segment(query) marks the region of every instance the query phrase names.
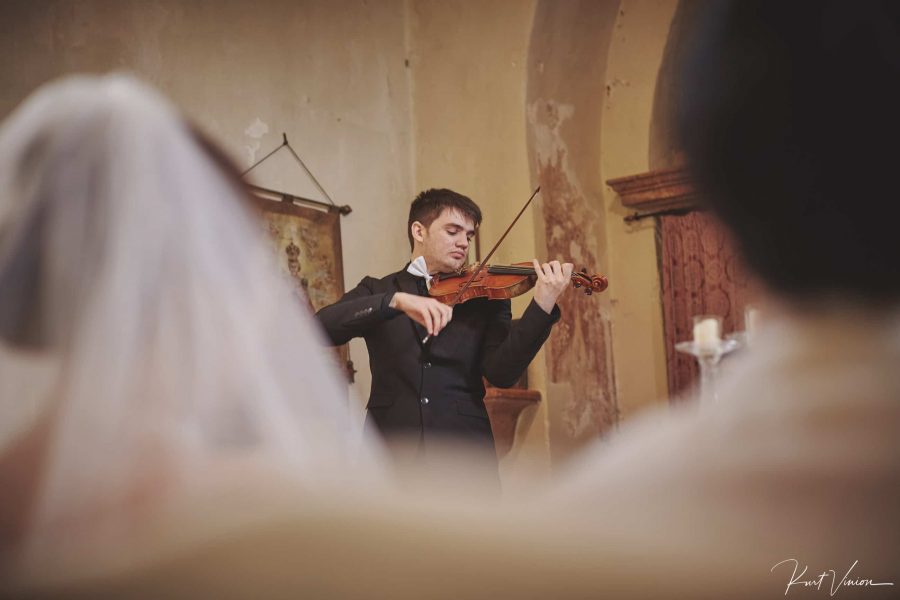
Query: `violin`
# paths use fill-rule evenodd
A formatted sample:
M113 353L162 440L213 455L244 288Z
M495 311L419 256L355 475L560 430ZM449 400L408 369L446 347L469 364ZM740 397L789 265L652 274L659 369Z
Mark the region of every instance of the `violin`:
M534 198L540 190L538 186L512 222L481 263L476 263L469 267L449 275L436 275L429 290L430 296L451 307L461 302L478 297L485 297L491 299L508 299L523 294L535 285L537 278L532 263L518 263L507 266L491 265L487 263ZM608 285L607 277L601 275L589 276L585 271L573 272L571 278L575 288L583 288L587 295L605 290ZM431 336L426 336L423 340L423 344L427 343Z
M492 300L513 298L523 294L535 286L537 278L532 262L524 262L511 265L481 265L477 263L453 273L434 275L428 292L431 297L450 306L476 298L484 297ZM602 275L590 275L584 270L572 273L571 278L574 288L583 290L586 295L604 291L608 286L608 279Z

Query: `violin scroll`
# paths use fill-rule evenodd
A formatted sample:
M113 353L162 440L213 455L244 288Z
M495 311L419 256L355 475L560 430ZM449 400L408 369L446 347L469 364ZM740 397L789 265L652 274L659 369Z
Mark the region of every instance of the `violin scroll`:
M586 295L591 295L595 292L601 292L607 289L608 285L608 279L602 275L588 275L586 267L580 271L572 273L571 276L574 288L578 289L583 288Z

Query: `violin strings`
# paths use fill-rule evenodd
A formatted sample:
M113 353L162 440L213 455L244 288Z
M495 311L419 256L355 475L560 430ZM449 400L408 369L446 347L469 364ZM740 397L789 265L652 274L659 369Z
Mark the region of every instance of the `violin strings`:
M534 274L535 272L534 267L505 266L499 265L501 266L492 266L488 267L488 272L496 274ZM573 275L578 274L573 271Z

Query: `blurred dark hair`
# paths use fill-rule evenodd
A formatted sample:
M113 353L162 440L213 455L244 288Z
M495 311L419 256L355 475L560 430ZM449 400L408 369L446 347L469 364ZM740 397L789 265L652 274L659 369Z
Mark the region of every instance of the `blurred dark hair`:
M823 294L851 296L871 301L892 301L900 297L900 235L887 213L896 202L895 179L898 157L893 149L900 138L900 1L739 0L710 3L691 35L680 71L681 88L676 118L680 142L697 177L710 207L733 232L748 264L775 290L795 298L813 299Z
M482 216L480 209L470 198L448 189L429 189L420 193L411 204L408 221L407 230L411 251L414 246L414 242L411 231L411 225L416 221L420 222L427 228L437 219L446 208L454 209L473 220L476 228L481 224Z
M185 124L194 140L218 169L220 173L231 185L238 197L250 204L252 203L253 195L249 187L236 163L226 154L219 144L215 142L191 121L185 120Z

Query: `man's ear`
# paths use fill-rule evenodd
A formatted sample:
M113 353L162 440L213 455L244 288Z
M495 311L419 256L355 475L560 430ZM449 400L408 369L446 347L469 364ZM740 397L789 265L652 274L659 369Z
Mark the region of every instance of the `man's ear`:
M414 221L411 225L411 233L414 240L420 242L424 242L424 235L427 229L422 223L418 221Z

